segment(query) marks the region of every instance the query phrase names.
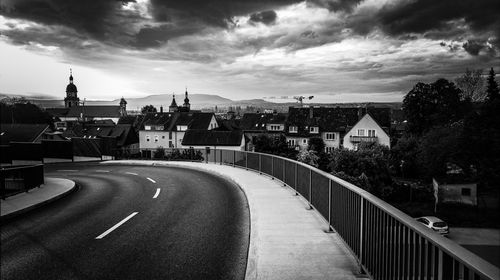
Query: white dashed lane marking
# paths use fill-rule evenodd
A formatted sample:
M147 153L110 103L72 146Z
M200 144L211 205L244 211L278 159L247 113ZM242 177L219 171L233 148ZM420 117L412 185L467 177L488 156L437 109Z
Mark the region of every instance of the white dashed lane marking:
M121 221L109 229L107 230L103 233L95 238L96 239L101 239L103 238L110 233L123 224L137 214L139 213L137 212L133 212L133 213L129 215L129 216L125 218Z
M79 170L58 170L56 171L63 172L76 172Z
M139 175L137 173L129 172L124 172L127 174L132 175L137 175L135 176Z
M156 183L156 181L148 177L146 178L153 183Z
M161 189L159 188L157 188L155 195L154 194L153 199L157 198L160 193Z

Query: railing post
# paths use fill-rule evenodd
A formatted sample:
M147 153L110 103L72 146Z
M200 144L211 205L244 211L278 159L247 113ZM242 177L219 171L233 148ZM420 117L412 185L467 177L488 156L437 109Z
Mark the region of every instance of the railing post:
M263 174L261 172L261 155L259 152L259 174Z
M312 202L312 169L309 168L309 209L307 210L311 210L313 209Z
M362 266L363 262L363 243L364 233L363 235L364 227L364 199L361 195L360 216L360 229L359 248L359 273L362 274L364 273L363 270Z
M224 164L223 163L222 152L223 152L221 148L220 151L220 165Z
M246 162L245 167L247 171L248 169L248 155L249 153L245 151L245 164Z
M234 149L233 154L233 167L235 167L235 162L236 152Z
M326 232L334 232L331 224L332 224L331 216L332 206L332 181L333 180L329 179L328 194L328 231Z
M271 156L271 179L274 180L274 156Z
M294 183L295 195L298 195L297 188L297 178L298 164L299 163L295 162L295 166L294 179L295 185Z
M286 161L284 160L281 161L283 162L282 165L283 169L282 167L283 177L282 175L283 181L282 179L283 183L283 186L286 186L285 179L285 167Z

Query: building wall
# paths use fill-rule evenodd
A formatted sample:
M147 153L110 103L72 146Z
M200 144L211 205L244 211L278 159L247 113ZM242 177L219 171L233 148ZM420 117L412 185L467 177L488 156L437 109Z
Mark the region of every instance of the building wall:
M291 140L295 141L295 146L298 146L300 150L302 150L307 149L308 145L308 141L309 137L300 137L288 136L287 134L286 139L287 143L291 142L289 141Z
M328 147L334 148L336 149L340 147L340 133L338 132L322 132L321 134L321 138L322 138L325 144L325 148L330 148ZM327 134L328 133L333 133L334 135L334 139L332 140L327 140L326 136Z
M368 134L367 130L371 129L375 130L375 135L377 138L377 143L384 145L390 148L390 138L387 134L375 121L372 117L367 114L343 137L343 147L349 149L355 149L356 143L352 143L349 136L358 136L358 129L365 129L365 136L369 135Z
M196 146L191 145L183 146L180 148L185 148L187 149L193 147L191 148L198 149L204 149L207 147L209 147L211 151L214 151L216 149L231 150L240 151L244 151L245 149L245 143L243 135L239 146L214 146L200 145Z
M214 115L213 115L211 119L211 121L207 129L208 130L209 130L213 129L218 128L218 124L216 119Z
M139 148L142 149L155 149L160 146L167 148L169 147L169 132L167 131L145 130L140 130L139 133ZM149 136L150 141L146 141L146 136ZM155 141L155 136L158 136L158 141ZM174 135L172 135L172 138L174 138Z
M445 184L439 185L434 179L433 181L434 188L438 187L438 193L439 203L458 203L470 205L475 206L477 205L477 183L459 184Z

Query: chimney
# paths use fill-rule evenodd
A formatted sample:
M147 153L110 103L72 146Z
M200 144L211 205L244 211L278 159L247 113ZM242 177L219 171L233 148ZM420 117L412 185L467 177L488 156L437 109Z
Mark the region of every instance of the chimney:
M366 109L362 107L358 107L358 122L365 114Z
M160 113L163 113L163 106L160 106Z
M313 107L309 107L309 117L311 120L314 116L313 115Z

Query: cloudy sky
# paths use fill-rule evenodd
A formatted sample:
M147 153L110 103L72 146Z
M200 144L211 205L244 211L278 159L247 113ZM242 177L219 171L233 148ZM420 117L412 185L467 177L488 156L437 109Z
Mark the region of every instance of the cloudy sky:
M284 0L144 0L130 1L100 0L0 0L0 93L27 95L44 95L63 98L71 67L81 99L113 99L121 97L139 97L151 94L182 93L186 85L191 93L217 94L231 99L270 98L299 95L315 95L316 101L341 102L364 101L400 101L417 81L431 82L441 77L453 79L464 72L465 68L500 70L500 7L497 0L314 0L306 1Z

